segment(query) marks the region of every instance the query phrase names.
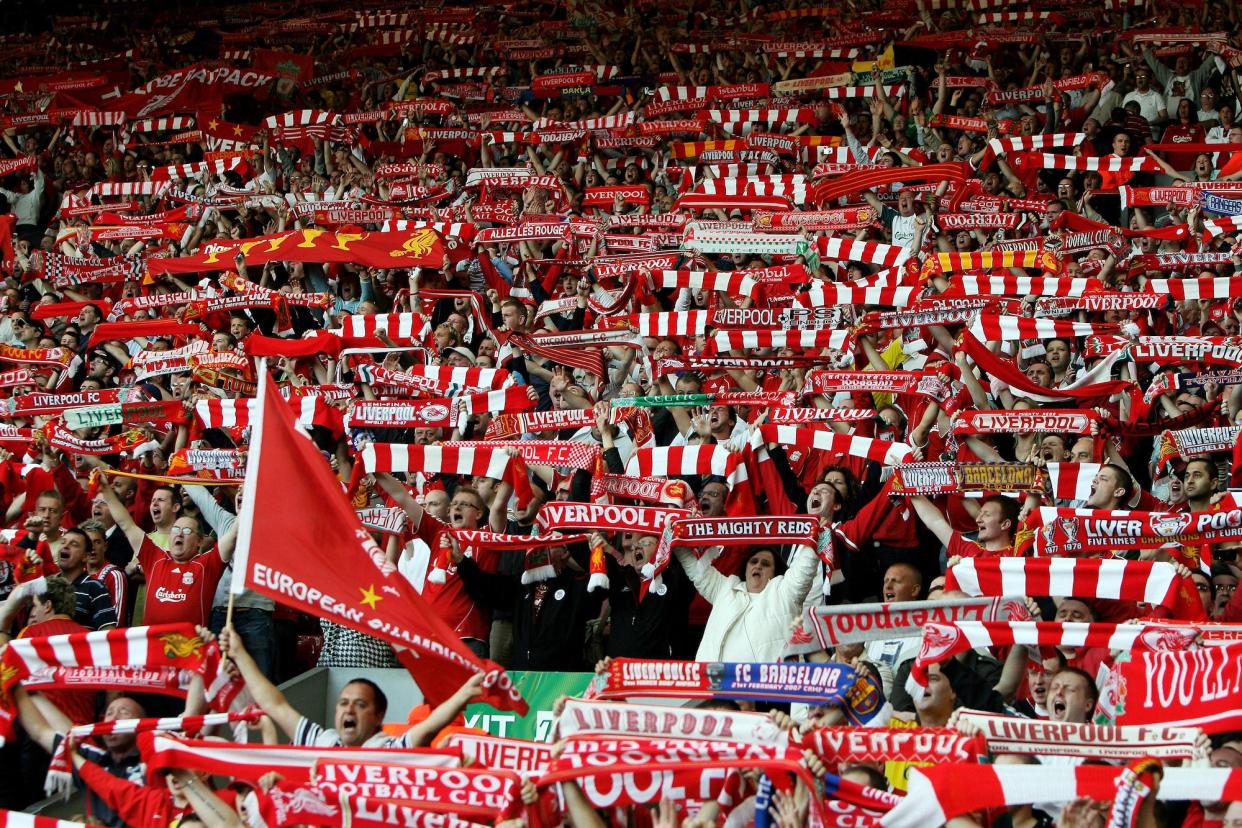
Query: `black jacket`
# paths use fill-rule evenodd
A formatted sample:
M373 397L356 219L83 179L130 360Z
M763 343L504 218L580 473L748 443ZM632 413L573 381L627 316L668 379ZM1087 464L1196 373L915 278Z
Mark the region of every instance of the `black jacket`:
M585 629L587 621L597 616L605 593L601 590L591 593L587 591L588 578L567 568L560 574L542 583L546 586L541 607L536 619L535 602L540 583L522 585L519 577L484 572L471 558L463 558L458 564L457 576L462 578L468 595L478 604L494 609L510 609L513 614L513 647L509 669L520 670L581 671L590 669L583 659Z
M688 610L695 593L694 588L677 561L671 561L661 575L664 591L649 590L644 598L639 602L640 575L631 567L618 564L610 556L606 556L609 577L610 631L606 653L612 657L666 659L672 657L671 636L688 624Z

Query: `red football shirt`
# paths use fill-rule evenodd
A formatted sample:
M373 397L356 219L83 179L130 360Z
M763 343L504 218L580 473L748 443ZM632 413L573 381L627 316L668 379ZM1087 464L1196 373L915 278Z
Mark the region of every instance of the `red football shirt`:
M461 637L488 641L490 636L490 615L470 598L461 579L457 575L457 565L450 561L447 567L447 575L445 584L426 582L422 594L435 611ZM426 543L431 551L430 561L433 565L439 553L439 535L450 527L429 514L424 514L414 535ZM494 573L498 562L497 555L464 544L461 548L463 556L472 558L484 572Z
M144 538L138 557L147 581L146 601L143 621L146 625L185 622L207 625L215 591L225 568L217 546L187 562L177 563L168 553L157 546L148 538Z

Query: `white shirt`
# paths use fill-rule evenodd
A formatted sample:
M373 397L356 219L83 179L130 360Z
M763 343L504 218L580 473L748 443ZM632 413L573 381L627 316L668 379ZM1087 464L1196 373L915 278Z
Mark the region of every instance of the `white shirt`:
M1153 87L1145 93L1135 90L1127 94L1122 101L1122 106L1131 101L1137 101L1140 107L1140 114L1152 124L1160 120L1159 113L1165 106L1165 96Z

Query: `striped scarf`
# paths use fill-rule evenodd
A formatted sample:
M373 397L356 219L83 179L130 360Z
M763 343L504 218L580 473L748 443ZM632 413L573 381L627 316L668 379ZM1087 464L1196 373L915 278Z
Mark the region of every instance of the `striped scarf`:
M256 707L250 706L244 710L200 715L187 715L175 717L128 719L113 720L71 727L66 736L80 741L117 733L126 734L156 731L195 734L205 729L225 724L256 723L264 713ZM69 738L62 738L52 757L44 787L45 794L50 797L61 797L67 799L72 789L72 766L68 752ZM240 734L244 735L245 729L241 727Z
M804 427L764 424L757 428L752 439L752 447L757 448L765 443L775 443L785 446L795 446L803 449L841 454L873 461L889 467L914 460L911 450L907 444L878 439L839 433L813 425Z
M1045 801L1068 802L1080 796L1110 802L1117 797L1118 779L1126 770L1122 768L1093 765L1068 766L1052 765L993 765L957 763L910 769L908 795L880 821L884 828L923 828L944 823L955 816L984 809L1008 808ZM1166 769L1157 796L1159 800L1197 800L1211 802L1234 799L1242 782L1242 771L1224 768L1171 767Z
M1180 580L1172 563L1093 558L967 558L948 569L945 590L959 590L971 596L1025 595L1035 597L1067 597L1104 599L1137 602L1174 608L1180 603L1179 593Z
M12 640L0 658L0 735L7 739L11 732L15 714L14 687L28 680L34 681L51 674L54 686L60 669L88 670L97 674L94 682L103 681L106 687L112 682L109 671L115 668L140 667L154 676L164 668L191 671L202 676L208 701L218 710L226 710L241 690L241 684L219 672L220 652L216 643L208 645L199 638L192 624L168 624ZM78 679L76 686L89 686L90 682Z
M977 730L986 742L989 752L997 754L1054 755L1127 760L1152 756L1164 759L1206 759L1199 745L1200 731L1194 728L1117 726L1033 720L985 711L961 709L954 716L955 726L969 725Z
M1193 627L1162 627L1158 625L1028 621L959 621L952 624L928 624L924 626L922 644L913 663L907 688L916 698L922 696L928 685L928 665L942 663L957 654L971 649L1021 645L1032 648L1077 647L1130 651L1134 648L1165 651L1185 649L1193 645L1199 631ZM1038 596L1040 592L1027 593Z
M1174 279L1148 279L1143 287L1146 293L1169 296L1179 301L1190 300L1231 299L1242 297L1242 278L1228 277L1193 277Z
M1011 342L1018 339L1031 339L1070 338L1112 333L1119 326L1112 324L1079 322L1051 319L985 314L981 314L969 327L970 333L979 340L991 342Z

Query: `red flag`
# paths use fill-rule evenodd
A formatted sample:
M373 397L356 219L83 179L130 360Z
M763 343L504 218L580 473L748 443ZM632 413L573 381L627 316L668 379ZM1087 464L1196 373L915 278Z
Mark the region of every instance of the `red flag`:
M527 705L498 665L479 661L385 557L361 523L322 455L309 438L296 431L292 414L263 367L260 373L260 386L251 420L253 426L235 565L243 577L232 582L235 593L248 587L281 603L405 648L397 651L431 704L448 699L472 674L488 671L484 701L498 708L526 712Z

